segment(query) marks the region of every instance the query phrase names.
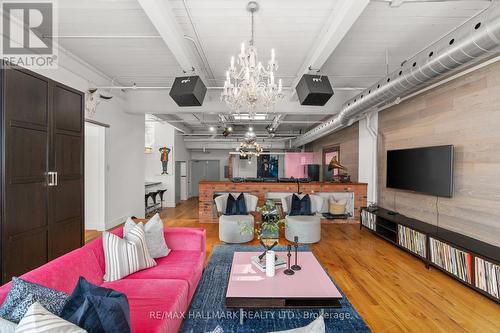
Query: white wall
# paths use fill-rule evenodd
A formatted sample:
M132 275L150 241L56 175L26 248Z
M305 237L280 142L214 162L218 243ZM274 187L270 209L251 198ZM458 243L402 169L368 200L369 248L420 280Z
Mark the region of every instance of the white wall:
M126 113L128 100L126 95L120 92L114 92L112 100L101 103L98 107L94 120L111 125L106 131L106 213L106 228L108 229L124 222L127 217L132 215L143 216L144 212L144 115ZM40 74L84 92L90 87L102 85L109 85L110 79L91 66L82 61L71 56L61 49L59 55L59 68L52 70L35 70Z
M142 159L144 160L143 181L154 182L158 181L163 184L157 188L168 189L164 196L164 206L169 207L175 207L175 166L176 156L175 137L176 129L168 123L158 122L154 124L154 142L153 149L151 154L143 154ZM167 147L173 150L169 153L168 174L162 174L162 164L160 158L162 154L158 151L162 147Z
M377 203L377 169L376 171L377 163L377 138L370 134L370 132L367 127L368 123L367 119L363 119L359 121L359 152L358 175L358 181L368 183L368 192L367 199L369 203ZM374 113L371 117L370 124L376 133L378 133L378 113Z
M85 205L84 209L85 213L85 229L97 230L101 231L105 230L106 212L106 188L105 171L106 167L105 154L105 137L106 135L104 127L87 123L85 126L85 170L84 184L85 192Z

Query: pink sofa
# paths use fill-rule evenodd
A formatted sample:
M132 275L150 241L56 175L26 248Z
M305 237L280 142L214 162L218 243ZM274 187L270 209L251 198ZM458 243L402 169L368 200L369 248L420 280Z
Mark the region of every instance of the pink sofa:
M167 257L156 259L157 266L132 274L121 280L110 282L103 282L105 266L101 237L84 246L50 262L21 276L23 279L33 282L71 294L80 276L85 277L89 282L122 292L127 295L130 307L132 332L177 332L183 320L183 315L187 310L202 274L204 268L206 235L204 229L190 228L165 228L165 237L168 247L172 250ZM10 282L0 287L0 305L10 289ZM119 228L112 232L122 237L123 230Z

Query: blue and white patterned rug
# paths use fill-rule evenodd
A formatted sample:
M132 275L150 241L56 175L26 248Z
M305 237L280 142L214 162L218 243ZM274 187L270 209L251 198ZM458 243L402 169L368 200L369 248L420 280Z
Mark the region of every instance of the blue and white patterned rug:
M221 245L214 248L209 261L198 286L180 331L186 333L222 332L227 333L258 333L284 330L306 326L322 313L325 320L326 332L371 332L364 321L347 299L341 290L339 289L344 297L341 301L342 308L308 309L267 309L247 310L243 311L244 320L241 326L240 321L241 312L236 309L228 309L225 305L225 294L234 251L249 251L262 252L262 247L239 245ZM302 246L299 251L308 251L310 247ZM278 251L286 251L284 246L274 248Z

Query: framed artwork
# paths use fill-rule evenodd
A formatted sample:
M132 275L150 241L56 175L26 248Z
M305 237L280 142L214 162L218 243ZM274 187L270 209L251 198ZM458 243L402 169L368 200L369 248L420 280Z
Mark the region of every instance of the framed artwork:
M274 155L264 154L257 157L257 177L262 178L278 178L278 169L279 163L278 156Z

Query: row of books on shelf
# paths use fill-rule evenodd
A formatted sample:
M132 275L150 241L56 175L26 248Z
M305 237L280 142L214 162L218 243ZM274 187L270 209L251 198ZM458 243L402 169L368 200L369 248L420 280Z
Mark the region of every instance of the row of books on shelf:
M497 265L475 256L475 286L500 299L500 266Z
M416 254L426 259L426 235L402 225L398 225L398 244L403 247Z
M471 254L455 248L434 238L430 238L430 247L431 261L438 266L461 279L464 281L471 283L472 269L472 259Z
M376 226L376 215L365 210L363 210L361 214L362 221L361 221L364 226L372 230L375 230Z

